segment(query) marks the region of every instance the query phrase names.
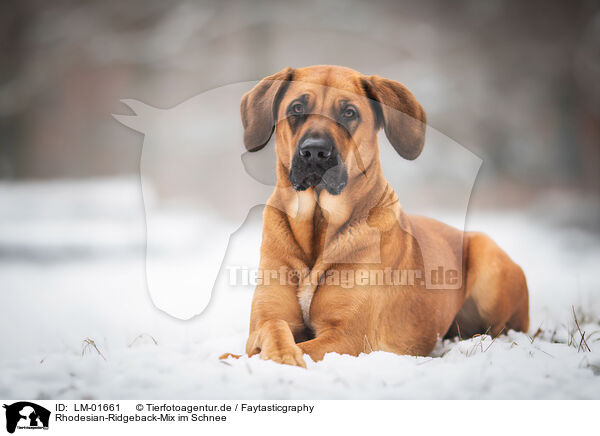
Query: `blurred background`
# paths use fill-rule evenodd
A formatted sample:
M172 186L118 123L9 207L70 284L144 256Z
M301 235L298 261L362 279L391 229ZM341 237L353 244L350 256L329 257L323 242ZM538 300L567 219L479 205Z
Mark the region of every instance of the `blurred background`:
M146 225L139 173L144 135L117 122L111 114L133 114L121 99L134 99L156 108L175 108L199 94L209 100L211 90L257 80L289 66L337 64L400 81L412 91L427 112L429 126L483 160L469 205L468 227L489 232L526 271L532 298L532 329L572 325L572 306L585 309L586 322L600 323L600 292L595 275L600 255L600 3L595 0L553 1L481 0L399 2L393 1L127 1L24 0L0 3L0 313L1 360L23 355L36 365L47 353L67 350L79 359L82 339L92 337L106 354L146 332L164 343L203 341L215 330L232 333L231 339L200 353L201 358L221 352L242 352L246 334L252 286L234 290L221 315L184 323L156 310L148 298L145 273ZM235 114L222 128L230 130L230 148L210 152L238 158L244 152L238 115L240 89L230 100L214 99L206 117ZM233 264L254 266L258 260L261 214L254 210L248 231L233 239L228 249L241 248ZM159 216L160 225L189 245L206 244L206 235L196 233L197 222L182 213ZM159 198L178 174L177 165L200 163L202 148L174 161L153 188ZM177 267L192 260L184 249L164 246L161 270L169 281ZM30 392L11 387L8 377L17 379L21 363L0 375L0 396L35 397L37 387L32 384ZM404 177L408 191L431 205L427 192L439 180L426 176L419 185L408 171ZM207 189L217 196L200 204L218 214L226 210L213 205L233 203L220 189ZM464 222L464 216L448 207L435 217ZM167 167L162 155L146 154L148 167ZM85 395L85 388L75 392L60 385L50 395ZM233 187L247 179L247 173L227 173ZM221 228L223 217L215 215L207 229ZM207 176L224 171L221 166L205 169ZM185 284L173 282L174 294Z
M368 74L377 74L401 81L411 89L427 111L429 124L485 160L474 202L483 205L523 205L547 189L589 198L596 207L587 207L586 218L579 217L580 223L594 228L600 223L597 200L600 189L600 8L597 1L531 1L505 0L479 1L369 2L365 1L285 2L202 1L92 2L3 1L0 20L0 179L9 180L103 177L138 173L141 142L139 135L119 125L109 115L126 111L119 102L122 98L136 98L158 108L169 108L201 92L226 84L260 79L284 68L326 63L344 65Z

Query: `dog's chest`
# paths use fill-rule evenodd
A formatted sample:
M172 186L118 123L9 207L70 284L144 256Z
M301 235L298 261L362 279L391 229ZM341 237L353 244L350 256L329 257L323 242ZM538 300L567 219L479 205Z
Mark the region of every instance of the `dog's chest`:
M297 295L298 301L302 312L303 320L306 326L311 327L310 316L310 309L313 297L316 290L316 285L309 283L307 283L300 286L298 290Z

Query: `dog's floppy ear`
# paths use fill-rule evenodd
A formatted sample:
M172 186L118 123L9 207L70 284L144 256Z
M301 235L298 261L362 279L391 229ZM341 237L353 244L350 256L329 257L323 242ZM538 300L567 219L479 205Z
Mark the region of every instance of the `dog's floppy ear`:
M248 151L257 151L263 148L268 142L274 130L277 120L277 114L278 104L293 75L293 68L287 67L281 71L264 79L242 97L240 109L242 122L244 129L244 144Z
M406 159L412 160L419 156L423 148L425 136L426 118L425 112L413 95L405 86L398 82L376 76L363 77L363 86L367 95L372 101L377 120L377 128L383 125L387 138L398 153Z

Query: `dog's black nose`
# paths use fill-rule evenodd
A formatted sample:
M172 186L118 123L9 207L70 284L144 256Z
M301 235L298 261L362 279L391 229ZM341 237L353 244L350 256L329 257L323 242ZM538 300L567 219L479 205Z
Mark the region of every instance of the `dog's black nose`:
M308 137L303 141L299 147L299 153L301 157L309 161L315 162L324 161L331 157L333 150L333 145L331 140L326 137Z

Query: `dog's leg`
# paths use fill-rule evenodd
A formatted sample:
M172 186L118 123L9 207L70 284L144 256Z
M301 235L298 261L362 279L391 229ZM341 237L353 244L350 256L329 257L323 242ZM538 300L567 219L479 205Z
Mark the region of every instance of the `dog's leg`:
M305 368L306 364L302 356L302 351L296 344L291 329L286 321L279 319L272 319L265 322L256 330L251 334L248 340L246 349L249 356L260 353L261 359L272 360L278 363L301 366Z
M296 298L295 285L280 286L274 284L269 286L263 285L257 286L252 305L252 312L250 326L250 333L246 346L246 351L249 356L260 354L261 359L268 359L279 363L306 367L303 359L301 350L297 347L295 336L299 339L305 327L302 318L301 310Z
M521 268L512 261L505 252L496 245L487 235L480 233L469 233L468 261L467 266L467 298L455 321L463 337L469 337L478 333L488 333L495 336L509 329L513 329L527 332L529 325L528 302L528 291L525 277Z
M347 354L357 356L365 350L364 341L357 339L354 335L350 335L336 329L331 329L326 331L321 335L314 339L299 343L298 346L304 353L309 355L313 361L318 361L322 360L325 354L331 352L342 354Z

